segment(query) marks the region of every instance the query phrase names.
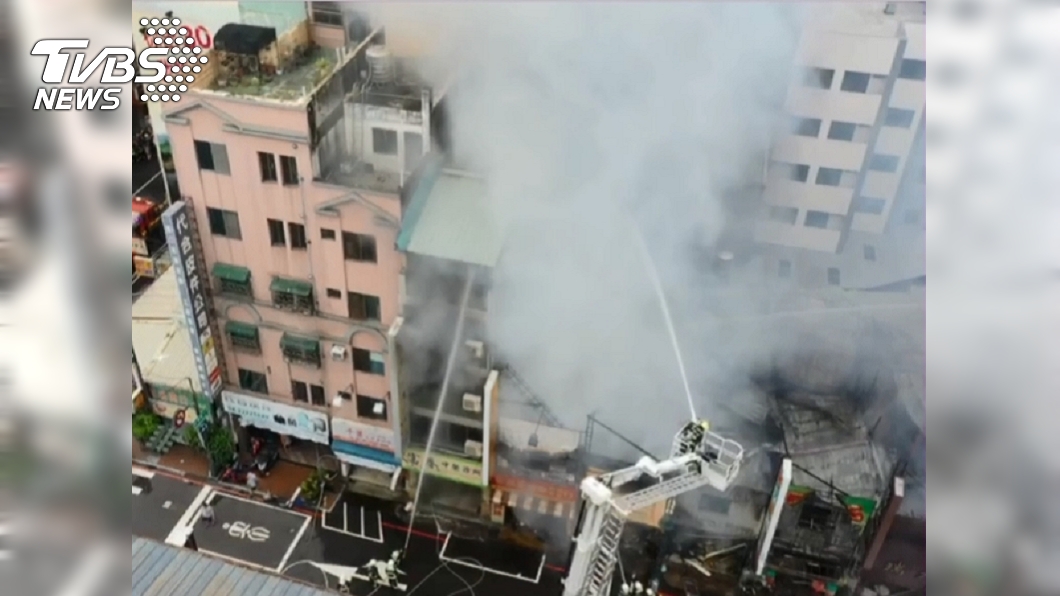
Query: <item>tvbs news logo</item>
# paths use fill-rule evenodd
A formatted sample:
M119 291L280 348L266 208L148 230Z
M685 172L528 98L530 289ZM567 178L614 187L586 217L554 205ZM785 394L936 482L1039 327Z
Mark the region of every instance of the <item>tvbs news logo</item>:
M64 53L64 50L88 49L89 39L41 39L31 49L31 55L47 56L41 82L51 86L38 89L33 110L96 110L116 110L120 105L120 86L133 82L143 85L140 97L143 102L178 101L208 60L187 28L180 26L180 20L175 18L150 19L144 18L139 21L153 46L137 53L127 47L105 47L85 66L86 54L82 52ZM92 73L103 67L100 80L104 87L62 87L71 54L74 58L67 82L73 85L83 85ZM151 70L155 74L137 74Z

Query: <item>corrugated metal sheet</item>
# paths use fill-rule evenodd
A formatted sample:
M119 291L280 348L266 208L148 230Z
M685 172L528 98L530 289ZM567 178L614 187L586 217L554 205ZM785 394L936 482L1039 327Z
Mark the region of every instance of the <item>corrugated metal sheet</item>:
M132 543L132 596L181 596L185 595L210 596L326 596L332 593L293 581L218 560L190 550L178 548L141 538L135 538Z
M492 267L496 265L502 246L502 236L489 208L486 182L479 178L448 171L442 173L434 184L421 214L416 222L408 248L409 252L483 266Z
M170 268L150 285L132 307L132 345L139 360L142 374L145 382L173 387L187 388L187 378L191 379L195 391L202 391L195 363L190 336L184 324L175 270Z

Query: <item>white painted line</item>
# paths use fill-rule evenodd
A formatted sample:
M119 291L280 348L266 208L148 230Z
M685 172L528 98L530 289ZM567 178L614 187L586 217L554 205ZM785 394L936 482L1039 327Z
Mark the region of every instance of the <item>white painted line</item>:
M132 486L132 495L138 495L142 493L142 489L141 488L136 486Z
M328 530L355 538L357 538L378 544L383 544L384 542L382 531L381 513L377 511L378 520L379 522L380 534L379 538L374 538L365 534L364 517L364 509L362 506L361 511L361 517L362 523L361 528L361 532L357 533L349 531L344 518L344 528L334 527L328 523L326 515L321 517L321 527Z
M133 196L138 195L141 191L152 183L156 179L163 174L161 170L153 176L146 182L133 192Z
M150 479L154 477L156 474L152 471L133 466L132 469L132 474L141 478Z
M545 558L543 554L536 578L532 578L486 567L481 565L477 565L459 560L445 557L445 552L452 534L447 532L447 536L439 555L439 559L444 562L450 564L454 564L489 573L534 584L539 584Z
M307 518L299 530L294 539L289 546L285 554L278 567L273 571L281 575L286 568L287 562L291 556L294 550L300 541L303 535L310 523L310 518Z
M307 519L311 519L311 516L300 512L268 504L238 496L225 493L214 493L214 496L219 498L236 500L244 502L264 508L272 509L291 515L299 516ZM215 502L215 499L211 499L211 503Z
M343 521L344 519L343 528L344 530L348 531L348 512L347 503L343 502Z
M212 488L208 486L204 486L193 501L185 511L166 539L165 543L174 546L183 547L187 538L188 533L198 515L203 504L214 494Z
M360 526L362 534L366 534L365 515L365 510L362 505L360 508L360 518L361 524Z

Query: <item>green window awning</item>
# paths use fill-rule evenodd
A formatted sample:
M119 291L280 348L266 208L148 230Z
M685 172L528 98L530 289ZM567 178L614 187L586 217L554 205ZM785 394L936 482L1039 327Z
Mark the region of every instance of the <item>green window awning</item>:
M223 280L244 284L249 282L251 271L247 268L218 262L212 268L213 275Z
M259 332L257 327L253 325L236 321L228 321L225 326L226 333L233 337L235 337L250 340L257 340Z
M314 353L319 352L319 339L285 333L281 338L280 344L282 349L287 350L297 351L305 353Z
M312 293L312 284L304 281L294 280L278 277L274 277L270 286L271 292L279 292L292 294L303 297L309 297Z

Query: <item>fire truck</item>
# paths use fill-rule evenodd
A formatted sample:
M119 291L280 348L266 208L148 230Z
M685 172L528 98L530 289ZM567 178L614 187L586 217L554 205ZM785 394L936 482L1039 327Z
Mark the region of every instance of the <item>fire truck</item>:
M141 197L133 197L132 204L132 270L134 278L153 278L163 273L165 269L166 241L161 217L164 210L164 206L149 199Z

